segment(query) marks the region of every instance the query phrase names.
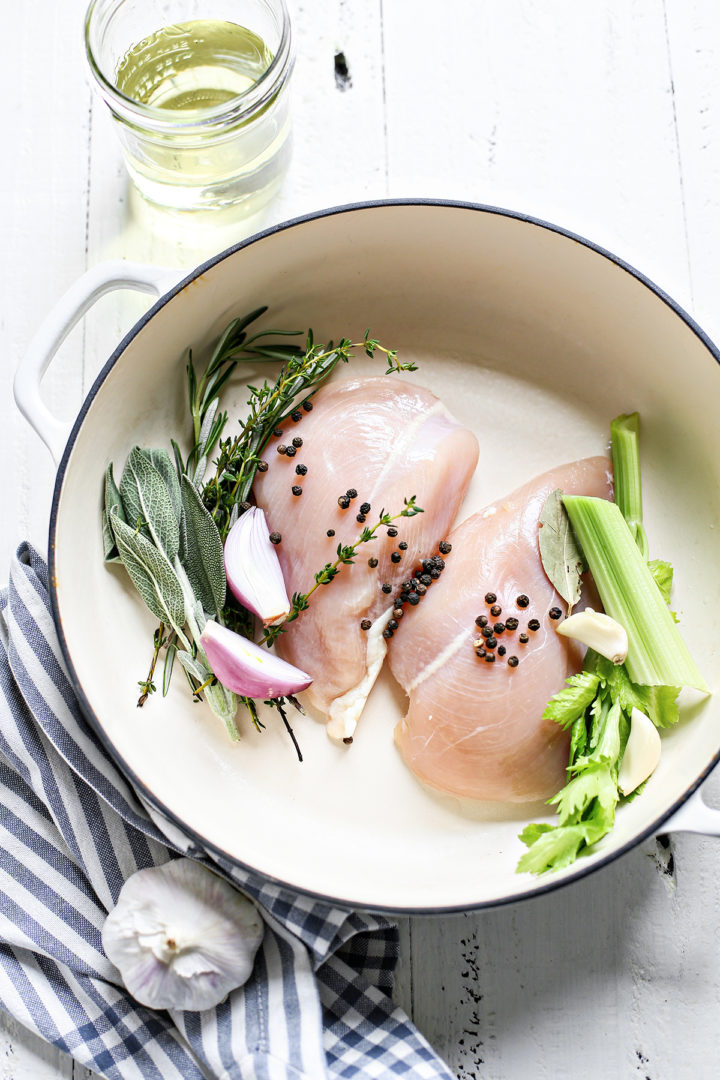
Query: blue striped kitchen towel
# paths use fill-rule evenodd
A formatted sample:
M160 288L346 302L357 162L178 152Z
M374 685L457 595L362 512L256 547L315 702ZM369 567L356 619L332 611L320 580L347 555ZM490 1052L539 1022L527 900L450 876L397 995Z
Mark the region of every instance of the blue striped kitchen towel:
M211 857L145 805L105 753L82 716L67 677L50 610L45 563L29 545L21 545L12 564L9 587L0 594L0 679L4 701L0 730L0 1006L29 1028L106 1078L262 1080L308 1080L405 1077L449 1080L452 1074L390 997L398 949L397 928L385 919L316 902L225 864L219 869L257 902L267 926L251 979L216 1008L199 1012L156 1012L132 1000L102 950L101 927L126 878L140 868L162 864L179 852L218 867Z

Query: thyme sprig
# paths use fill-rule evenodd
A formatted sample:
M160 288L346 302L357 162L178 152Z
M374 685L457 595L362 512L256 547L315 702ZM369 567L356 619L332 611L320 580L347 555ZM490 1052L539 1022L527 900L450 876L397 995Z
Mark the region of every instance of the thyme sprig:
M245 420L240 422L240 434L219 442L219 452L215 465L215 473L202 489L203 502L215 521L224 541L238 514L238 506L248 499L262 453L276 429L296 408L299 403L306 404L340 362L347 363L358 348L371 358L378 352L385 356L387 363L386 374L416 370L414 362L399 362L396 350L386 348L366 330L363 340L357 343L343 337L337 344L314 344L312 331L308 332L303 353L286 346L263 346L257 349L248 341L243 347L244 353L270 359L284 358L284 363L274 383L266 381L260 386L249 386L250 396L247 402L249 413ZM206 456L206 450L201 447L199 454Z
M161 648L165 644L167 640L164 635L164 624L162 621L159 626L155 631L153 641L154 645L154 649L147 677L138 683L141 689L141 694L137 703L137 707L142 707L150 694L156 692L156 687L153 680L156 666Z
M301 613L309 607L309 598L320 586L329 584L340 573L342 565L353 565L358 548L376 538L378 529L382 526L389 526L394 521L402 517L410 518L425 511L416 504L416 496L414 495L409 499L404 499L404 508L398 513L393 515L381 510L376 523L371 526L365 526L357 540L351 545L338 544L335 561L327 564L314 575L314 583L306 593L293 593L290 612L284 622L275 626L268 627L261 643L270 647L285 629L287 625L297 619Z

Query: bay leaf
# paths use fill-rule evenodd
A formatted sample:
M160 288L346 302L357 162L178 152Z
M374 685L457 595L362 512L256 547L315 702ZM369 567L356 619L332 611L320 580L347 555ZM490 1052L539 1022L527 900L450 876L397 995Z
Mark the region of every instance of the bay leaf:
M546 499L539 520L539 547L543 567L548 578L557 591L568 604L568 615L581 597L581 574L587 569L584 557L575 537L565 508L562 501L562 490L556 489Z
M220 615L225 604L226 584L223 555L223 543L218 529L211 515L205 507L197 490L187 476L183 475L181 485L184 515L183 564L194 593L208 614Z
M170 493L161 475L141 448L134 447L127 460L120 483L119 490L127 521L133 526L140 524L140 534L154 542L155 547L162 550L171 564L179 551L179 526Z
M186 621L185 601L182 589L176 575L164 554L156 548L152 542L121 519L115 509L109 516L121 560L136 588L149 610L160 620L178 630L182 628Z

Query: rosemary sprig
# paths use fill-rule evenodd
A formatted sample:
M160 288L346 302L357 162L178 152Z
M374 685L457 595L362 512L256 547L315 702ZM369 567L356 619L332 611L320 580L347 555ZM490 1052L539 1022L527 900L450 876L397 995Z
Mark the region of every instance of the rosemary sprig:
M343 337L338 344L316 345L309 330L304 352L288 352L287 347L262 346L262 356L267 359L284 358L284 364L274 383L265 382L259 387L249 386L248 417L240 422L241 434L220 442L215 474L202 488L203 501L214 519L224 540L237 517L239 505L248 499L262 453L277 427L292 413L299 403L305 404L340 362L347 363L356 349L361 349L371 358L378 352L385 355L387 362L386 374L417 369L412 362L400 363L395 350L385 348L366 331L362 341L357 343ZM243 348L245 355L257 355L252 338Z
M187 364L188 398L193 430L193 441L186 462L176 442L172 442L178 476L185 474L193 481L202 481L208 461L227 423L227 413L218 411L221 392L233 373L240 359L285 360L303 354L299 346L274 343L270 346L263 340L269 337L284 336L299 336L302 331L285 331L270 329L260 331L248 338L247 327L267 311L267 307L263 305L243 317L232 320L218 340L204 372L198 377L190 350Z
M409 499L405 499L403 509L398 513L393 515L381 510L378 520L373 526L365 526L357 540L351 545L338 544L335 561L327 564L314 575L314 583L306 593L294 593L291 602L291 610L284 622L275 626L268 627L261 643L270 647L281 633L285 630L287 624L297 619L301 613L309 607L309 598L320 586L329 584L340 572L342 565L353 565L358 547L376 538L377 530L382 526L387 526L401 517L412 517L425 511L416 504L416 496L414 495Z

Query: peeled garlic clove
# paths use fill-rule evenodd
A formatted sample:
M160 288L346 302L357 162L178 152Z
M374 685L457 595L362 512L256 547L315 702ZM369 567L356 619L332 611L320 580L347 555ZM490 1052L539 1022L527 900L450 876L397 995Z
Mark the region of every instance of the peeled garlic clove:
M286 662L273 653L212 620L208 620L200 636L200 645L204 650L213 673L226 688L242 696L267 699L296 694L308 687L313 680L311 676Z
M258 911L250 901L216 874L191 859L178 859L161 866L138 871L123 884L116 906L107 917L102 930L102 942L106 955L117 968L128 991L141 1004L158 1009L201 1010L216 1006L234 989L244 984L251 974L255 955L264 935L264 924Z
M628 649L628 636L624 627L608 615L588 608L566 618L557 628L558 633L578 640L617 665L625 661Z
M264 512L260 507L250 507L235 523L226 540L224 550L224 562L228 586L235 597L247 608L259 616L265 625L272 625L283 621L289 613L290 605L276 549L270 540Z
M631 728L618 775L618 787L623 795L628 795L649 777L658 765L661 754L661 738L657 729L650 719L637 708L633 708L631 715Z

